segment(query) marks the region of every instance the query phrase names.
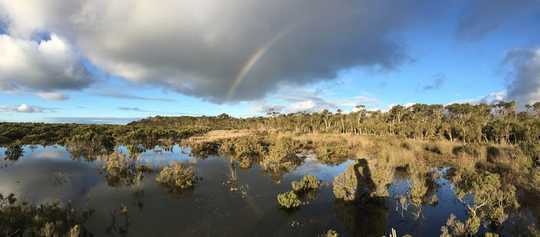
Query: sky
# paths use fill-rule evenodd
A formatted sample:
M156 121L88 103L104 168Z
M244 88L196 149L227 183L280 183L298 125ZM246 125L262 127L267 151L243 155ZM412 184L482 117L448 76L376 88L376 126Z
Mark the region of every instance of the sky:
M0 0L0 121L31 122L124 123L149 116L214 115L225 113L238 117L259 116L273 110L281 113L314 112L324 109L350 111L357 105L364 105L371 110L386 110L393 105L419 103L437 104L494 102L500 100L516 100L521 108L540 99L540 0L456 0L452 1L334 0L276 0L272 1L250 0L155 0L83 0Z

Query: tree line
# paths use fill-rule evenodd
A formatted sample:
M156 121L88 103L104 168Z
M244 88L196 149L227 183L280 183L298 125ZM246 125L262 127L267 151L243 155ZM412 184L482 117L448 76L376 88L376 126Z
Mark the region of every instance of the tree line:
M499 102L495 104L471 104L467 103L446 105L448 106L438 105L416 104L408 107L400 105L394 106L388 112L378 111L370 111L361 105L356 107L354 112L344 113L339 110L332 112L326 110L311 113L305 112L282 114L270 110L266 117L234 118L226 114L215 116L191 117L187 116L175 117L153 117L135 122L131 124L176 127L195 126L208 127L215 129L274 129L304 133L342 133L385 136L395 136L413 139L431 140L444 139L454 142L473 143L517 144L525 143L536 144L540 139L540 102L526 106L526 111L518 111L516 102Z

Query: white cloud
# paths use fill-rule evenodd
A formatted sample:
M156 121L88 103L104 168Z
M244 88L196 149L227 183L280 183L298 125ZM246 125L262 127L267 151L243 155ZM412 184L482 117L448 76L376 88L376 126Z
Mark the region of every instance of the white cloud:
M68 97L62 93L56 92L38 92L37 95L42 98L49 100L62 101L68 99Z
M78 58L71 47L67 44L65 40L54 34L52 34L49 40L39 42L12 37L8 35L0 35L0 77L0 90L19 90L17 89L45 92L51 94L50 90L61 89L80 89L88 86L91 80L87 72L80 63Z
M55 110L53 109L40 107L38 106L34 106L25 104L21 104L21 105L14 107L12 107L0 106L0 112L4 112L4 113L8 112L21 113L38 113L51 112Z
M371 110L380 104L380 100L369 96L363 95L346 98L331 99L324 90L318 90L302 89L290 87L281 87L277 94L266 100L257 101L253 105L253 112L266 114L270 112L290 113L305 112L319 112L323 110L335 111L339 109L346 113L354 110L357 105L364 105Z

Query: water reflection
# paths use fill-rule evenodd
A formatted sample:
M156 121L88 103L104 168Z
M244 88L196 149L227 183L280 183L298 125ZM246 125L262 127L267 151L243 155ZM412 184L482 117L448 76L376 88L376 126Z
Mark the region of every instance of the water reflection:
M243 167L241 160L211 155L204 159L199 159L190 155L190 149L174 145L166 148L156 147L150 150L140 150L127 146L116 147L116 151L126 155L133 164L146 165L155 170L175 162L189 163L195 166L197 176L203 177L194 188L178 193L171 193L155 181L156 172L146 172L134 182L111 182L110 174L104 171L104 160L88 161L81 159L73 159L68 150L60 146L24 146L24 154L17 162L12 162L0 171L0 193L15 193L19 198L34 203L40 203L59 200L63 202L70 201L77 207L96 210L84 226L96 236L169 236L173 233L179 236L315 236L334 228L341 236L384 236L394 227L401 234L411 234L415 236L437 236L451 213L464 220L467 213L455 197L452 184L445 178L446 169L434 170L438 175L430 177L424 200L428 200L433 196L437 197L437 204L424 202L420 204L421 215L417 215L416 211L404 197L408 197L413 182L406 170L397 170L389 187L387 198L371 198L364 202L351 204L336 201L332 192L331 181L355 161L348 160L336 165L325 165L312 156L308 157L289 172L272 173L255 163ZM325 183L318 192L308 197L310 203L293 212L284 211L277 207L276 195L291 189L290 182L308 174L316 176ZM6 150L0 147L0 155Z

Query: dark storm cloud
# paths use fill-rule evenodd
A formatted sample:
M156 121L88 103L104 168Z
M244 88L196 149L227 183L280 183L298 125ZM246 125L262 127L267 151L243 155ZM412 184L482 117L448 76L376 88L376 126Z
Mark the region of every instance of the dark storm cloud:
M101 91L103 92L96 93L96 95L101 96L114 98L123 99L137 100L154 101L169 102L173 102L176 100L172 99L164 98L148 97L135 95L121 92L113 91Z
M522 19L529 16L540 13L540 0L474 0L472 1L465 1L464 7L458 25L457 33L459 38L467 40L474 40L479 39L486 35L486 34L496 30L504 24L517 17Z
M506 56L505 61L506 65L510 67L509 82L507 89L507 95L508 99L517 101L522 107L527 104L532 104L540 101L540 48L534 49L517 49L509 51Z
M106 71L129 80L160 86L185 94L203 98L216 102L247 100L261 98L282 84L303 85L324 80L334 79L339 71L357 67L372 67L385 70L394 69L409 60L404 47L396 35L424 16L423 6L429 5L431 1L349 0L328 1L324 0L282 0L266 1L234 0L228 1L206 0L181 1L165 0L150 3L142 0L121 0L114 3L105 0L81 1L52 0L46 4L36 0L31 0L34 4L19 5L13 1L1 0L16 23L9 29L13 35L24 35L33 29L47 28L50 32L60 32L72 39L90 61Z

